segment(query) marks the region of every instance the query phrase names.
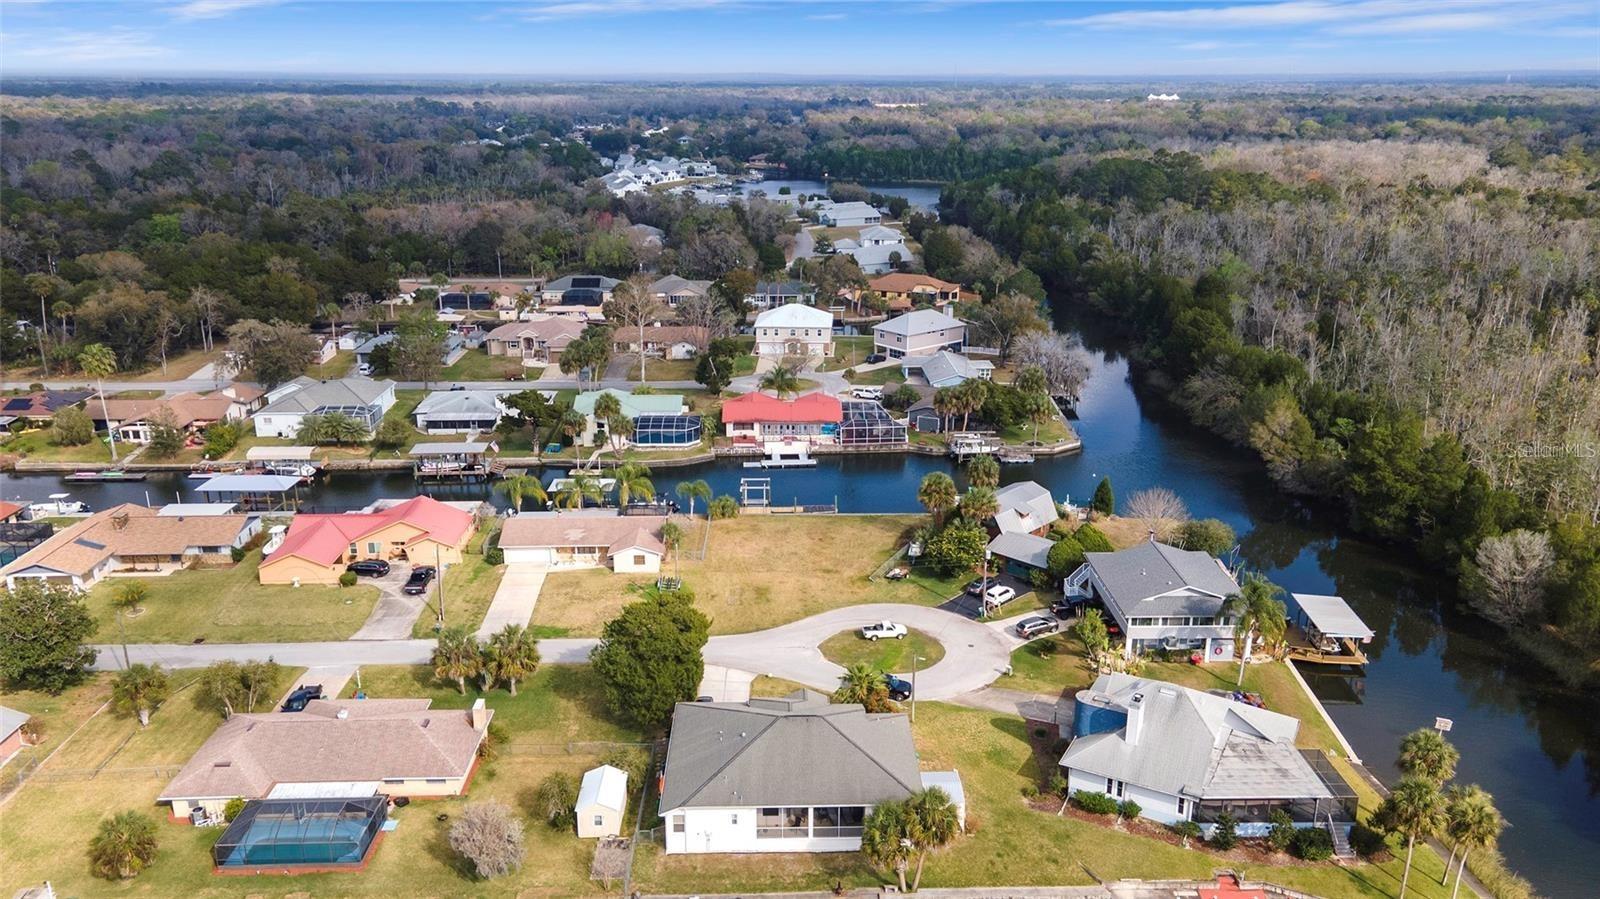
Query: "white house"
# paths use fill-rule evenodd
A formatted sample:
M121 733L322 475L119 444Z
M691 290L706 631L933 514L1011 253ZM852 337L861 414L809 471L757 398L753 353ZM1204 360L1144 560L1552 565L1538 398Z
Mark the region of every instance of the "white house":
M508 563L526 564L546 568L608 568L617 573L659 573L665 548L660 535L665 518L652 516L621 515L614 508L570 511L524 513L508 518L501 532L499 544Z
M292 438L306 415L339 412L362 421L371 431L396 401L394 381L352 378L330 381L318 381L309 377L299 377L267 393L267 404L251 419L256 435L267 437Z
M842 240L835 243L835 250L853 257L863 272L869 274L881 274L894 271L898 262L909 262L914 260L914 255L906 245L903 234L897 230L879 225L872 225L861 229L858 240Z
M794 303L815 305L816 291L804 282L790 280L779 282L758 282L754 290L744 298L745 304L759 310L767 310Z
M1084 564L1064 581L1064 594L1070 597L1089 597L1099 600L1124 633L1124 653L1133 654L1148 650L1199 650L1207 661L1225 661L1234 658L1234 620L1222 612L1227 597L1238 592L1238 584L1221 562L1205 552L1183 550L1151 540L1117 552L1086 552Z
M679 703L675 709L664 770L659 811L665 820L665 851L670 854L752 852L843 852L860 850L863 822L875 804L908 797L925 786L906 717L899 713L868 714L860 704L831 704L827 695L802 689L782 699L753 699L740 703ZM943 789L960 782L956 772L929 772Z
M945 313L931 309L916 309L874 326L874 352L893 358L925 356L945 350L961 353L964 347L966 334L965 323Z
M831 357L833 350L833 317L830 312L796 303L792 303L760 313L755 322L755 354L759 356L780 357Z
M883 214L869 203L856 201L843 203L826 201L816 205L819 222L824 225L832 227L856 227L881 224Z
M1041 536L1060 518L1059 510L1049 490L1039 483L1032 481L1024 481L1007 485L996 490L994 495L997 511L993 519L994 526L999 533L1023 533Z
M633 424L633 432L624 439L618 436L623 442L638 446L681 447L698 444L702 438L702 418L690 413L682 395L672 394L633 394L613 388L580 393L573 400L573 409L585 416L585 429L574 437L578 445L589 446L610 440L609 423L598 420L594 412L596 404L602 395L609 394L617 400L623 417Z
M417 428L427 434L467 433L492 430L502 417L510 412L502 398L514 391L480 390L433 391L421 401L413 413Z
M1286 811L1297 827L1328 826L1347 832L1354 819L1356 794L1319 751L1297 749L1298 719L1216 695L1165 682L1120 674L1104 674L1074 698L1073 739L1059 762L1071 792L1099 793L1138 804L1140 816L1168 824L1193 819L1208 833L1221 813L1235 816L1240 836L1264 835L1273 810Z
M575 806L577 835L581 838L594 838L621 835L627 802L627 773L610 765L603 765L586 772L583 776Z

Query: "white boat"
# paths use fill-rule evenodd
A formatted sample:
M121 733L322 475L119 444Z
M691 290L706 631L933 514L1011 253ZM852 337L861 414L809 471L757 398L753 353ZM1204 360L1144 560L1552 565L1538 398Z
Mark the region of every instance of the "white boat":
M817 461L809 455L809 444L803 442L795 443L773 441L765 444L763 449L764 455L760 461L749 461L742 464L746 468L790 468L813 467L817 465Z
M82 516L90 514L91 510L87 504L80 501L72 500L69 493L50 494L48 502L32 503L27 506L29 520L36 520L41 518L54 517Z

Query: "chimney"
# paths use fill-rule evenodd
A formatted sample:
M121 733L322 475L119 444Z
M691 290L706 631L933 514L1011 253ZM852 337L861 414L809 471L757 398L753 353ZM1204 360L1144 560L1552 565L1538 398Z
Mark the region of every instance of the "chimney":
M340 707L336 713L336 718L340 720L344 720L349 718L349 712L347 708Z
M476 731L481 731L487 729L489 716L484 699L476 698L469 713L471 726Z
M1144 707L1144 693L1135 693L1127 703L1127 720L1124 737L1126 743L1130 745L1138 745L1142 735Z

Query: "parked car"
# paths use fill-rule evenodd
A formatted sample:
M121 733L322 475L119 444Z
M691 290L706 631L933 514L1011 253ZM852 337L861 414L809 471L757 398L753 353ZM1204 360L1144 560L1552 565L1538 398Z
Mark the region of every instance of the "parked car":
M381 577L386 575L390 572L391 566L387 561L374 559L360 560L349 564L346 569L360 576L373 577Z
M905 701L910 699L912 694L912 686L908 681L886 674L885 681L891 699L895 701Z
M907 628L900 624L887 620L865 626L861 630L862 636L870 641L876 641L883 638L903 639L907 634Z
M964 590L967 595L975 597L981 596L987 588L988 580L981 578L977 578L966 584Z
M1076 601L1069 599L1061 599L1051 602L1049 609L1059 619L1075 618L1082 604L1081 600Z
M282 705L280 711L285 713L302 712L310 701L323 698L323 690L322 685L304 685L291 692Z
M1017 594L1015 589L1006 585L998 584L990 587L984 595L984 599L987 604L994 606L999 606L1015 598Z
M884 394L882 386L857 386L851 388L850 395L855 398L866 400L881 400Z
M420 595L426 591L431 580L436 576L437 572L433 566L419 566L414 568L403 588L403 592L410 595Z
M1060 623L1055 619L1042 616L1028 616L1017 623L1014 630L1018 636L1024 639L1031 639L1040 635L1059 631Z
M866 356L864 360L864 364L874 364L886 361L886 357L884 354L874 353Z

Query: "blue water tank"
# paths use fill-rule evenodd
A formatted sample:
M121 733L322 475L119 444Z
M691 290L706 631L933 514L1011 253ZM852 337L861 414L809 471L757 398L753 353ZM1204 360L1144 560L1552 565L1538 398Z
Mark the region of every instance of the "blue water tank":
M1076 694L1073 724L1073 734L1075 738L1092 734L1118 731L1125 727L1127 719L1126 713L1123 709L1108 706L1104 698L1098 698L1092 691L1084 690Z

